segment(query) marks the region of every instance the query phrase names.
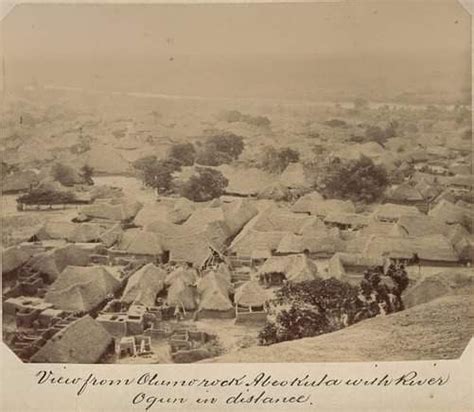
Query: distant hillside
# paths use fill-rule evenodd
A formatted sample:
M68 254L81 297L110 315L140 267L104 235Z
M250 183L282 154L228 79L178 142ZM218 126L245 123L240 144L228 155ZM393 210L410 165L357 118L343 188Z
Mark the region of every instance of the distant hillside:
M316 337L281 343L266 347L255 347L228 354L208 361L210 362L329 362L376 361L446 359L459 358L474 333L474 306L472 295L457 295L444 297L392 315L370 319L340 331Z

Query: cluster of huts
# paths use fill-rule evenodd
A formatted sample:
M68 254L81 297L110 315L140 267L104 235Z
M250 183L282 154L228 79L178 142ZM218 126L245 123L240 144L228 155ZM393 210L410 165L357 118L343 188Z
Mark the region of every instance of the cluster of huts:
M95 202L82 206L73 221L48 221L25 242L2 250L3 311L15 319L17 330L11 345L23 359L36 362L99 362L107 352L114 351L118 354L150 353L153 339L168 338L174 351L196 349L196 342L206 341L201 335L173 327L173 321L210 318L233 319L237 322L265 322L267 303L275 289L285 282L302 282L320 276L358 282L366 268L393 260L407 265L440 267L471 264L474 243L472 232L472 207L459 198L472 190L472 179L440 179L418 172L410 180L388 189L383 203L361 213L353 202L325 198L315 190L289 201L288 190L294 195L304 187L302 165L296 164L284 173L282 181L265 186L254 184L251 193L241 193L242 180L234 179L226 196L203 204L197 204L183 198L163 199L145 206L124 196L96 196ZM166 214L161 213L165 202Z

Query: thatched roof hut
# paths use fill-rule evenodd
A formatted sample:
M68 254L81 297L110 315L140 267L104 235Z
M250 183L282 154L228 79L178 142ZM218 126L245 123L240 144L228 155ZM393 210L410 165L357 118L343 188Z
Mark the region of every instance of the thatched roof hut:
M195 209L195 206L193 202L185 198L179 198L174 204L172 209L168 213L168 220L173 223L178 224L185 222L193 213Z
M234 300L237 305L244 307L259 307L263 306L268 299L267 291L262 287L258 281L254 280L246 282L236 289L234 297Z
M91 252L83 248L78 247L75 245L70 244L68 245L51 250L39 253L35 255L28 261L28 265L31 269L47 276L50 281L54 281L67 266L87 266L90 262L90 256Z
M194 287L187 285L183 279L179 278L172 282L172 283L168 290L167 301L168 305L182 307L186 310L194 310L197 306L196 291Z
M418 238L382 237L372 236L367 242L363 252L369 256L380 256L398 259L405 259L410 260L417 256L420 260L438 262L457 262L459 258L450 241L444 235L432 235Z
M31 357L31 362L38 363L60 363L91 364L96 363L100 360L112 343L113 338L104 327L89 316L87 315L70 324L56 334L42 347Z
M129 221L134 218L143 206L140 202L132 199L128 199L124 197L120 197L118 198L109 199L106 201L97 201L93 204L82 207L80 213L92 219L100 219L108 221Z
M292 210L293 212L302 213L308 213L312 215L324 218L331 213L339 212L340 213L355 213L355 208L353 203L349 200L346 201L337 199L323 199L319 200L311 199L307 199L306 195L301 198L293 205ZM317 197L316 195L313 195L313 199Z
M355 253L340 253L335 254L329 261L328 266L328 275L332 277L339 278L343 277L347 274L346 268L353 267L358 267L367 268L377 266L383 266L385 262L384 258L381 256L371 256L363 254Z
M67 237L67 240L71 242L82 243L97 242L101 240L101 236L107 229L97 224L91 223L82 223L80 224L76 224L74 229L70 236Z
M199 283L197 288L199 295L199 311L226 311L232 309L233 306L230 300L229 293L231 285L227 280L213 272L211 272L203 277Z
M28 190L34 186L38 183L38 178L36 172L29 170L24 171L20 171L6 176L1 180L1 191L3 194L16 193Z
M123 250L130 254L135 255L154 256L158 256L162 254L163 250L161 246L161 240L160 236L152 232L142 230L138 230L133 232L133 234L130 238L128 243Z
M62 239L68 239L72 237L74 232L77 230L77 225L71 222L55 221L48 221L37 231L34 237L39 240Z
M260 199L267 199L277 201L282 201L287 200L291 197L291 192L289 188L280 182L272 182L270 185L264 188L259 192L257 197Z
M427 213L432 217L447 224L454 224L458 223L466 226L472 223L473 213L467 209L454 204L448 201L443 199L432 209Z
M22 266L30 259L31 255L32 254L25 249L17 246L13 246L2 250L2 259L1 263L2 269L2 275L5 275L9 273L13 272Z
M367 226L369 223L369 216L354 213L336 212L331 212L325 217L324 222L328 224L331 224L347 226L353 228L361 228Z
M393 201L396 202L419 202L424 200L424 196L421 194L417 188L412 186L407 183L403 183L403 184L392 186L387 192L385 196L385 200L389 202Z
M119 241L123 234L122 226L118 223L114 225L102 233L101 233L100 237L100 241L105 245L103 246L109 247L113 246L115 243Z
M286 168L281 175L279 180L281 184L285 187L290 188L301 188L299 187L310 188L310 183L307 178L304 168L302 164L298 162L294 163L290 163Z
M299 282L310 280L314 280L317 276L318 271L317 267L313 261L309 259L303 254L298 255L282 256L273 256L266 261L260 269L258 273L259 276L274 273L283 273L288 281Z
M416 216L401 216L396 225L408 236L412 237L416 237L432 235L439 234L446 234L449 228L446 224L430 216L422 214Z
M155 305L155 300L157 295L164 287L166 272L151 263L149 263L137 271L128 279L126 287L122 295L121 299L123 302L136 304L151 307Z
M120 280L110 273L105 266L82 267L78 266L69 266L64 269L56 280L51 286L45 296L45 301L53 304L60 309L70 311L83 311L87 312L95 308L105 300L107 296L114 293L121 285Z
M315 204L320 202L324 200L323 196L314 190L313 192L307 194L298 199L292 207L291 210L296 213L302 213L313 214Z
M167 275L165 279L165 284L170 285L174 283L178 279L182 280L186 285L191 286L196 285L198 281L198 277L197 273L195 269L181 266L177 268Z
M383 222L396 222L403 216L418 216L422 213L414 206L410 206L387 203L382 205L381 205L373 212L372 217L376 220Z

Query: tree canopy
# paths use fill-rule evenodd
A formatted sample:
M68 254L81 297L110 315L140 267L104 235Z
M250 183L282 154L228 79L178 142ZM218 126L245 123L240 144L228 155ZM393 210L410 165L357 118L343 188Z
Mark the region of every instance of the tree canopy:
M331 159L319 169L317 189L329 198L347 199L369 203L373 202L380 197L388 185L389 181L387 172L383 166L377 165L368 157L364 156L357 160L342 161L338 158Z
M202 146L201 146L197 155L196 162L202 165L211 166L217 166L222 164L229 163L237 159L244 150L244 142L242 137L229 132L224 132L208 137Z
M269 314L266 325L259 334L259 340L262 345L267 345L280 342L314 336L338 330L365 319L381 314L386 314L403 310L402 293L408 285L408 277L404 267L391 264L386 274L381 266L368 269L358 287L334 278L322 279L318 278L314 280L297 283L288 282L276 292L275 298L269 304Z
M190 200L197 202L201 202L211 200L220 197L223 193L228 184L228 180L223 175L220 171L208 168L199 167L197 170L197 174L192 176L188 181L183 184L180 191L182 196Z
M174 159L183 166L191 166L194 164L196 157L196 149L192 143L182 143L178 144L174 144L170 149L168 156L169 159Z

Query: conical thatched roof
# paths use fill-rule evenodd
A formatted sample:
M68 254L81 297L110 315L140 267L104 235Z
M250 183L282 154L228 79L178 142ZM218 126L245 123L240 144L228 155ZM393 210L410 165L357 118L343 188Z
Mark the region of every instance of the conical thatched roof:
M218 275L213 271L202 278L198 285L198 292L200 296L199 307L200 310L210 310L225 311L230 309L233 307L229 297L229 291L232 285L228 281Z
M236 290L234 298L235 301L238 305L246 307L256 307L263 306L267 299L267 294L265 290L261 286L258 281L249 281L243 284Z
M310 184L306 176L303 165L300 163L290 163L286 168L281 175L279 180L282 185L289 188L310 187Z
M13 246L2 250L2 259L1 263L2 269L2 274L6 274L12 272L20 267L26 263L30 259L31 255L28 251L24 249L17 246Z
M103 302L108 295L115 292L120 286L120 281L103 266L82 267L76 266L69 266L63 270L46 294L45 301L53 304L59 309L71 311L89 311L93 309Z
M118 242L122 235L123 235L123 231L121 226L120 224L116 224L107 230L102 233L100 237L100 241L107 247L111 247L112 246L117 242Z
M59 239L66 239L70 238L77 229L77 225L71 222L51 221L47 221L34 236L40 240Z
M157 295L164 287L164 283L166 275L165 271L157 267L151 263L148 263L136 272L129 278L125 289L122 296L121 300L127 303L133 303L150 307L155 305L155 300Z
M198 277L196 271L191 268L179 267L167 275L165 279L165 284L170 285L179 279L183 280L186 285L194 285L198 282Z
M168 213L168 220L173 223L178 224L183 222L187 220L193 213L195 209L195 206L193 202L185 198L179 198L174 204L172 209Z
M405 183L398 185L394 186L389 189L385 197L389 201L423 201L424 197L417 188L412 186L407 183Z
M268 259L260 269L258 273L262 275L269 273L284 273L288 281L297 282L316 279L317 275L317 268L314 262L301 253L300 255L280 256L274 256Z
M397 221L403 216L418 216L422 214L417 208L413 206L409 206L387 203L386 204L380 205L374 212L372 216L373 217L378 220L390 220Z
M90 252L71 244L69 245L40 253L35 255L28 261L28 265L34 270L48 276L49 280L55 280L64 269L68 266L87 266L90 262Z
M307 194L298 199L293 206L291 210L296 213L308 213L313 214L315 204L320 202L324 200L323 196L314 190L313 192Z
M472 212L465 208L456 205L448 201L443 199L432 209L427 213L432 217L447 224L453 224L457 223L465 225L471 223L472 219Z
M192 310L196 309L197 305L196 300L196 292L194 288L186 284L184 280L180 278L174 280L168 290L167 301L168 305L172 306L176 306L183 307L187 310Z
M80 211L82 214L88 217L113 221L125 221L133 219L141 209L143 205L139 202L132 199L122 198L114 198L107 201L102 201L82 207Z
M4 194L17 192L29 190L33 186L35 186L38 182L38 178L36 173L30 170L18 172L8 175L3 179L1 181L1 190Z
M288 200L290 196L291 192L287 186L280 182L274 182L259 192L258 197L260 199L266 199L278 201Z
M317 200L320 195L316 191L300 198L293 206L291 210L296 213L309 213L309 214L321 217L326 217L328 214L337 212L340 213L355 213L355 209L354 205L350 200L346 201L335 199L323 199Z
M126 246L125 251L131 254L156 256L160 255L163 251L161 245L161 241L160 237L156 234L152 232L148 232L143 230L138 230L140 231L135 232L128 245Z
M31 357L31 362L38 363L61 363L90 364L98 362L109 347L113 340L112 336L108 332L102 325L94 320L90 316L86 315L70 324L56 334L42 347Z
M80 224L76 224L74 230L71 235L67 238L70 242L83 243L94 242L100 240L102 235L106 229L97 224L91 223L82 223Z

